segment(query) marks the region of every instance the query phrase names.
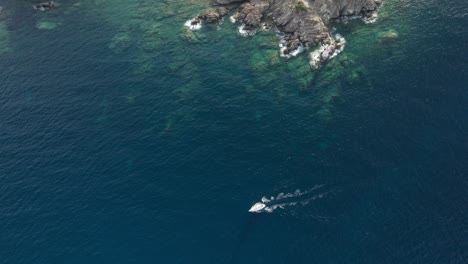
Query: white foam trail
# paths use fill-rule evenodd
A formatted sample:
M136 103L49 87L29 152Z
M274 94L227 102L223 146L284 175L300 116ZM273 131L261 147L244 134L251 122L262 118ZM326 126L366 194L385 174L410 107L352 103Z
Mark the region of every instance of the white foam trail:
M317 185L305 191L301 191L300 189L295 190L293 193L279 193L275 199L276 201L285 199L289 198L298 197L308 194L319 188L323 187L323 185Z
M323 192L310 196L310 194L319 189L325 185L317 185L312 188L305 191L297 190L291 193L286 193L280 192L276 197L272 197L269 199L264 196L261 198L261 202L258 202L252 206L249 212L259 213L264 212L270 213L274 211L279 208L283 209L287 207L299 205L304 206L310 203L311 201L325 197L330 191Z
M279 208L284 209L287 207L295 206L298 205L303 206L308 205L311 201L324 198L329 192L324 192L319 194L303 200L297 201L287 202L276 204L269 205L264 207L263 210L269 213L271 213L277 209Z

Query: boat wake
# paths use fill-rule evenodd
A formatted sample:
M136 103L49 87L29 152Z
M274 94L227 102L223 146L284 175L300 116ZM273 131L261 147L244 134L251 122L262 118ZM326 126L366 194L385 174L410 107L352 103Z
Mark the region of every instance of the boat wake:
M328 191L323 189L324 185L317 185L312 188L305 191L297 190L291 193L279 193L276 197L272 197L268 198L265 196L262 197L260 201L254 204L249 210L250 213L263 213L265 212L270 213L274 211L279 208L284 209L287 207L296 206L304 206L310 203L311 201L323 198L329 194L329 189Z

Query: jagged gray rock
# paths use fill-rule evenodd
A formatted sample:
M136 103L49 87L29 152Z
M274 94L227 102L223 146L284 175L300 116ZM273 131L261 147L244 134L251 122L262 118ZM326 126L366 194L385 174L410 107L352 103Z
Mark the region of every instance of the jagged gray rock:
M224 5L230 4L232 3L245 2L245 0L215 0L215 2L214 0L215 4Z
M228 9L224 7L218 7L214 9L210 8L206 10L205 10L198 15L197 18L204 21L208 23L214 23L219 22L222 18L228 14Z
M327 43L333 41L329 26L330 21L345 16L353 16L358 15L365 16L374 11L381 5L383 0L214 0L215 5L235 5L239 7L238 12L234 18L244 24L244 29L253 29L259 27L262 22L267 22L275 26L286 35L285 37L287 41L286 48L283 52L287 54L302 45L306 47L314 46L320 43Z
M312 8L318 11L318 13L322 18L329 19L337 18L342 16L365 15L367 12L376 10L383 0L316 0L314 1L310 1L311 7Z

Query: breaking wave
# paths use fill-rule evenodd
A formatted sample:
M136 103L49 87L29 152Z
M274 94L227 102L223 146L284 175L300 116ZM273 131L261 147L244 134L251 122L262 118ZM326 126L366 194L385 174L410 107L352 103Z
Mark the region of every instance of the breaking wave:
M197 31L201 29L202 27L202 21L196 18L189 20L185 22L184 26L188 28L192 31Z

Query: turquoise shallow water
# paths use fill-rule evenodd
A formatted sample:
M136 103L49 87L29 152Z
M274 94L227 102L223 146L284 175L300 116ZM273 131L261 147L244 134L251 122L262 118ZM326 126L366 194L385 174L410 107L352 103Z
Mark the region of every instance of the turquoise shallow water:
M464 1L387 1L376 24L366 25L358 21L334 26L348 41L345 51L318 71L310 71L305 54L290 60L277 57L277 40L273 34L261 33L252 38L239 37L228 20L221 28L207 27L195 35L187 34L182 25L206 5L204 1L93 1L57 1L61 6L49 12L34 12L29 1L0 0L3 9L0 20L0 263L465 263L467 247L468 102L466 54L468 7ZM253 215L246 211L263 196L293 193L298 189L311 192L283 200L287 205L272 212ZM397 32L397 39L385 39L388 32Z

